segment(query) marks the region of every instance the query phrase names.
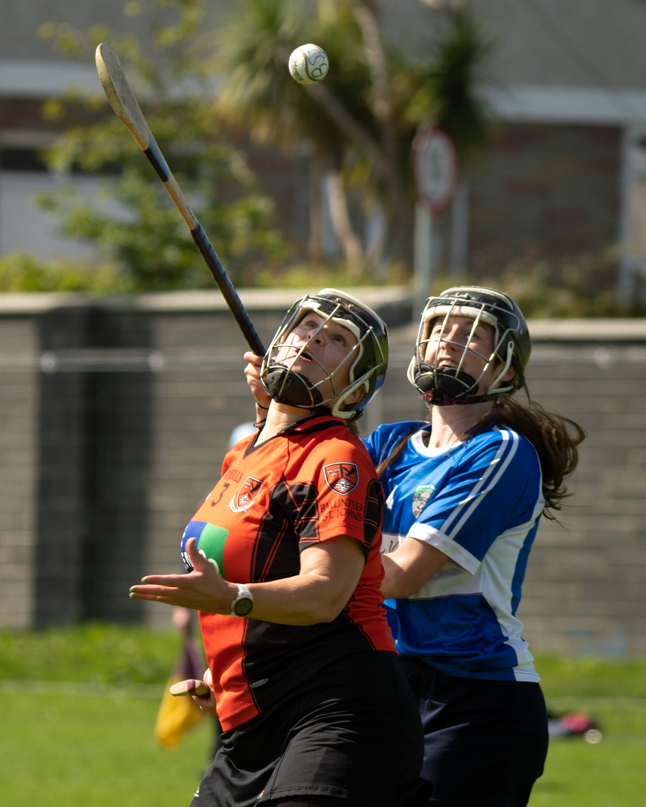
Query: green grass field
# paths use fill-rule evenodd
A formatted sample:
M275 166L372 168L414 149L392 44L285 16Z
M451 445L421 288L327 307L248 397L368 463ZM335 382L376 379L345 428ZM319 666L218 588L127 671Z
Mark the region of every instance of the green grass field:
M158 702L150 698L122 697L97 698L51 695L0 695L0 710L3 728L0 739L3 761L0 771L0 789L3 804L13 807L33 807L36 803L53 807L126 807L188 805L207 761L207 749L211 740L207 723L200 724L175 752L169 752L156 745L152 734Z
M108 626L86 626L79 629L34 633L0 634L0 758L0 790L3 804L18 807L46 804L50 807L125 807L179 807L189 804L207 759L212 738L210 725L205 721L189 734L177 751L169 752L157 746L152 733L162 690L181 644L177 635ZM537 660L547 698L557 711L586 710L598 720L603 733L603 742L592 746L578 737L551 743L545 776L535 786L530 807L634 807L646 801L646 659L625 662L543 656ZM59 682L78 682L76 690Z

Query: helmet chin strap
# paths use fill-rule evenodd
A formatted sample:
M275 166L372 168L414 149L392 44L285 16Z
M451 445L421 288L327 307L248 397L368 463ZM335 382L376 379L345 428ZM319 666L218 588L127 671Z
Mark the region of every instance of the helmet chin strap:
M319 390L315 388L305 376L290 370L282 365L274 365L268 369L263 378L263 384L274 401L303 408L316 408L324 400Z
M498 385L511 366L514 351L513 344L509 343L507 347L507 355L506 360L501 370L490 386L486 394L468 394L470 389L477 389L481 377L476 379L461 370L462 360L457 368L449 367L438 367L434 364L419 363L414 372L414 380L426 403L434 406L465 405L495 400L500 394L514 390L513 385L498 387ZM494 359L493 354L488 360L487 365Z
M422 398L428 405L439 406L468 405L495 400L499 395L464 396L457 398L453 397L447 393L441 390L434 389L429 392L423 393Z
M465 396L467 390L477 385L476 379L457 368L437 368L432 365L420 364L416 376L417 385L427 403L439 406L459 404L468 404L484 400L485 396Z
M477 388L477 380L465 372L455 368L438 368L425 364L420 364L416 376L417 387L422 393L424 401L428 404L437 406L466 405L494 400L498 396L499 391L492 392L482 395L469 395L467 391L473 387Z
M289 370L281 365L270 367L264 378L264 385L272 398L275 402L312 410L316 413L321 414L329 413L337 417L344 417L340 413L338 407L342 406L344 399L361 385L361 381L357 382L350 391L345 394L342 399L335 399L334 404L329 406L323 404L323 397L319 390L303 375ZM357 413L350 419L354 420L360 417L361 413Z

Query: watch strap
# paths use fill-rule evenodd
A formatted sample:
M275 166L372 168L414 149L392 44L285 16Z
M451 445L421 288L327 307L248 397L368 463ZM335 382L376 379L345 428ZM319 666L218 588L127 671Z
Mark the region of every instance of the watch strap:
M231 603L230 610L230 615L238 617L247 615L251 612L253 605L253 596L247 585L238 583L237 585L238 593ZM245 614L240 614L236 609L236 607L241 600L248 600L251 606Z

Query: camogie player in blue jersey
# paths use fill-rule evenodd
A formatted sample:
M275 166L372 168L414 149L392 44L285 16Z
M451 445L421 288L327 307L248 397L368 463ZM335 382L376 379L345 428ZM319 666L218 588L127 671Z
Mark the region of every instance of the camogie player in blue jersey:
M535 780L542 774L548 744L545 702L517 613L528 558L541 514L552 518L566 492L562 481L577 465L577 446L586 435L576 423L544 411L538 404L518 402L511 397L523 386L531 345L527 324L518 306L508 295L490 288L455 287L426 302L408 377L429 404L430 421L382 425L365 441L385 489L383 562L386 574L383 586L389 621L404 670L418 702L425 732L424 776L434 783L429 807L525 807Z
M467 286L452 288L426 302L408 377L429 405L429 421L382 425L365 440L385 492L382 556L387 615L405 674L417 700L425 732L424 777L434 784L428 807L525 807L535 780L542 774L548 744L545 702L517 613L526 566L541 514L552 519L565 494L563 479L576 468L577 446L586 435L575 422L544 411L538 404L517 402L512 396L525 385L524 373L532 350L528 328L519 306L507 295L491 288ZM255 382L253 366L246 374L260 404L264 403Z

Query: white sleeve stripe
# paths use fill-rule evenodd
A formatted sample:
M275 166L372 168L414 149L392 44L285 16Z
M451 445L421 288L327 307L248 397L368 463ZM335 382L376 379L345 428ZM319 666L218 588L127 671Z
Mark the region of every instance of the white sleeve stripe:
M519 436L514 432L503 431L501 435L503 440L495 458L470 496L455 509L462 508L471 501L470 505L450 534L453 540L461 528L484 498L495 486L515 455L519 442ZM488 477L494 475L485 491L478 489L484 486ZM507 451L505 459L501 463L501 457ZM505 444L509 441L510 434L512 442L510 446ZM500 466L496 470L496 465Z
M488 478L493 472L493 470L500 461L502 455L507 447L508 438L508 432L500 431L501 443L496 455L475 485L465 500L457 504L443 525L443 530L447 535L451 535L449 531L453 521L460 516L462 509L471 502L478 496L480 490L485 484Z
M541 514L544 508L545 501L542 494L542 486L539 490L539 496L530 518L527 522L513 527L497 536L501 538L514 535L521 532L527 532L532 528L537 519Z
M515 432L501 431L502 442L495 457L468 497L455 508L443 526L443 531L453 540L463 525L468 519L475 509L483 500L485 495L491 491L515 455L520 440ZM449 531L451 524L462 512L462 516L455 527ZM501 458L507 450L507 455L501 465ZM493 475L487 488L483 490L489 478ZM509 435L511 435L512 443L508 446ZM496 468L497 464L501 466Z
M442 532L429 526L418 523L414 523L409 530L407 537L415 538L436 548L464 570L470 574L474 574L481 562L466 549L452 540Z

